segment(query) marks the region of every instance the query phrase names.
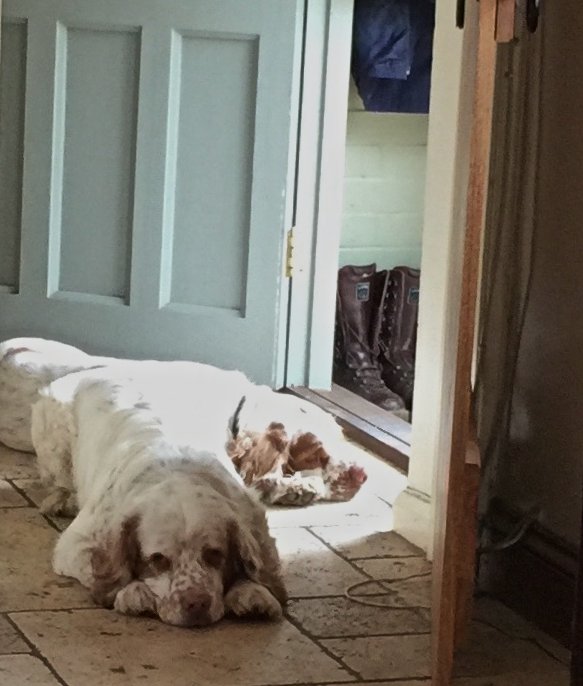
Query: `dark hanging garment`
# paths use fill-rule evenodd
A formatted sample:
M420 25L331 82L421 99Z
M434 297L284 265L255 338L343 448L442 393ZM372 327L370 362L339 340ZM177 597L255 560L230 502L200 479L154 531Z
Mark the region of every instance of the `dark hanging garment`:
M435 6L434 0L355 0L353 35L352 74L366 110L380 112L428 113L429 109Z

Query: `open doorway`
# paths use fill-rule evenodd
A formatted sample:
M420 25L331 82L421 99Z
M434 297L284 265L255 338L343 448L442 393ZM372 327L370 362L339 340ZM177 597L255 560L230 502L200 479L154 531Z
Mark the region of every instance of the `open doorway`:
M356 3L338 32L344 29L343 61L351 67L338 77L337 107L344 96L345 130L335 130L335 151L330 153L341 170L342 205L335 215L327 217L328 231L337 233L320 259L327 261L326 268L315 274L314 293L331 288L331 275L334 271L334 299L327 299L325 320L320 313L318 331L312 335L312 347L318 347L319 373L311 374L307 384L295 384L294 391L333 413L351 436L405 472L408 468L414 385L427 148L435 5L434 0L426 0L410 12L407 3Z

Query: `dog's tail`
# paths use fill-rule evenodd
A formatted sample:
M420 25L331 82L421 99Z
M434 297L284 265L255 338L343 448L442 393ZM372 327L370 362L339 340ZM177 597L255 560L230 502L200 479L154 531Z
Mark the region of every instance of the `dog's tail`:
M239 401L234 413L229 423L229 426L232 438L236 438L238 436L240 429L239 420L242 409L246 401L246 397L244 394Z

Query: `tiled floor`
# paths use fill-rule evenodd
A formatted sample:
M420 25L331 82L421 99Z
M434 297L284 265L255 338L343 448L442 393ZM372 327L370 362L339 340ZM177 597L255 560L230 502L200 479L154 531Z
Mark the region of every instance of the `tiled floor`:
M419 550L391 532L391 503L404 485L404 478L365 453L357 453L372 474L363 493L351 503L270 512L270 519L283 559L291 598L284 621L278 625L225 622L204 630L177 629L149 619L127 618L93 606L85 591L75 582L54 576L50 566L51 551L58 531L66 525L66 520L48 520L36 508L42 490L36 482L33 457L0 447L0 685L4 686L108 686L142 684L149 686L257 686L367 684L371 686L417 686L429 683L430 567ZM558 646L496 603L481 603L473 641L458 661L456 686L567 686L567 655ZM345 597L348 588L358 601Z

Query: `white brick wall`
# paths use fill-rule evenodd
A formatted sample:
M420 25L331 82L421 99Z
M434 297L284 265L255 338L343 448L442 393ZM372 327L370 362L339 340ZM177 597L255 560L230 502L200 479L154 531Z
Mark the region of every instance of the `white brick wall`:
M428 116L424 115L365 112L353 84L351 82L347 130L343 220L339 261L340 265L376 262L379 268L388 268L401 264L416 267L420 266Z

